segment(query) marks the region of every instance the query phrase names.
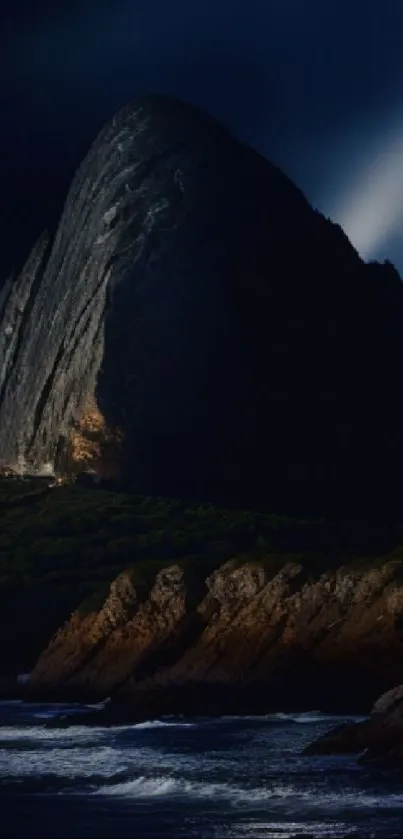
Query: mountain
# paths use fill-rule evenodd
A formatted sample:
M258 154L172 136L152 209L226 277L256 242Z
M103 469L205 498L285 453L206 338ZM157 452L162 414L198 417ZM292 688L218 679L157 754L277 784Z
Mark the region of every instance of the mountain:
M225 504L257 504L291 512L348 513L392 512L400 507L397 481L403 465L403 445L400 417L400 383L403 355L403 288L392 265L364 264L341 229L312 209L300 190L278 169L235 138L221 125L188 105L160 96L150 96L118 113L100 133L75 176L55 236L43 234L18 276L6 282L0 297L0 464L22 473L55 470L63 474L90 470L141 491L190 498L209 498Z

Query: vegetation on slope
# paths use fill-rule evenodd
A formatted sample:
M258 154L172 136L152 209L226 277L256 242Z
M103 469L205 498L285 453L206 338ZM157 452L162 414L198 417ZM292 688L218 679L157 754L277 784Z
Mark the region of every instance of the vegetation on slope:
M29 669L52 633L81 602L83 610L95 608L100 604L110 582L123 568L132 567L139 578L150 577L160 568L178 561L198 571L194 578L231 558L240 562L255 559L270 565L274 570L295 555L307 566L313 576L332 565L388 551L398 543L399 534L376 524L294 519L254 511L221 509L210 505L132 495L96 488L73 485L51 488L47 481L3 479L0 483L0 651L2 671Z

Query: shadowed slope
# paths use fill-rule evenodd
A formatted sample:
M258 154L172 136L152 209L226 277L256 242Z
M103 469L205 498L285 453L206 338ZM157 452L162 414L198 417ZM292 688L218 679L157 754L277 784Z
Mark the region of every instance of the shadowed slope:
M276 505L276 509L320 511L384 505L388 512L395 499L390 486L402 463L398 384L403 353L402 331L403 302L401 282L391 266L365 266L340 229L315 212L287 177L201 112L168 98L154 96L123 110L101 131L73 181L50 255L40 242L28 266L4 295L5 306L1 322L0 461L26 472L50 464L64 471L92 468L103 475L119 477L146 491Z

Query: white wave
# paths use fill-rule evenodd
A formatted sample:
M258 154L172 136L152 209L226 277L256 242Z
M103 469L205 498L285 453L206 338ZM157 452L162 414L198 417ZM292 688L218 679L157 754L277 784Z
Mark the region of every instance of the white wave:
M106 785L97 790L95 794L100 795L110 795L134 798L144 798L162 796L168 796L224 799L240 802L261 802L271 798L274 794L282 798L288 794L288 790L284 792L279 786L274 793L270 788L247 789L222 783L207 783L183 779L168 775L153 777L139 776L138 778L113 785Z
M331 722L359 722L367 719L367 717L347 714L341 715L334 715L315 710L315 711L296 713L291 713L279 712L262 715L245 715L241 716L235 715L225 715L219 718L219 722L244 722L255 721L309 723L322 722L324 723Z
M324 808L333 810L343 808L343 810L354 809L376 809L403 808L403 794L393 794L388 792L384 792L369 794L358 792L349 788L342 789L336 792L326 792L319 788L312 787L308 790L303 791L291 787L287 788L283 788L283 796L288 797L294 805L298 803L302 804L308 809L313 809Z
M283 786L270 783L265 786L250 789L222 783L195 782L168 775L149 777L142 775L135 779L101 787L92 794L138 799L168 796L223 800L227 800L240 804L270 803L270 807L283 806L286 798L288 807L298 807L302 806L316 810L320 808L333 809L378 809L403 808L403 795L380 794L368 795L343 790L334 794L327 794L319 790L311 789L305 792L290 786Z
M90 704L88 704L84 707L91 709L99 710L103 710L110 702L111 701L111 697L107 697L102 701L98 703Z
M151 797L177 793L181 783L170 777L148 778L141 776L135 780L132 780L112 785L102 787L94 794L113 795L138 798Z
M294 800L300 799L306 807L311 809L322 808L333 810L337 810L341 808L344 810L387 809L403 808L403 794L382 793L376 794L367 794L355 791L349 791L346 789L336 793L323 793L320 791L311 790L304 793L296 792Z
M156 728L188 728L196 726L196 723L173 721L152 720L141 723L111 726L70 726L66 728L49 728L43 725L22 727L10 726L0 727L0 742L10 740L58 740L75 741L76 739L92 741L107 737L114 733L132 732ZM38 719L48 719L51 714L45 711L38 711L34 716Z
M217 722L234 722L257 721L265 721L276 717L275 713L270 715L243 715L242 716L236 715L224 715L217 718ZM212 718L211 722L215 722L214 718Z
M320 710L314 710L309 712L293 713L279 712L273 715L275 719L287 721L298 722L314 722L323 720L323 715Z
M77 726L65 729L61 728L48 728L42 725L22 727L13 726L8 726L0 727L0 745L9 741L25 741L30 740L44 741L63 740L69 741L78 739L93 740L105 736L107 729L99 727L95 728L84 726Z
M306 724L318 722L338 722L342 723L347 721L358 722L365 720L366 716L346 715L336 715L328 714L318 711L310 711L295 714L291 713L284 713L280 712L274 715L273 718L285 721Z
M52 748L41 751L35 750L7 750L0 751L0 778L14 779L47 777L85 780L95 776L106 779L128 772L127 758L112 747L97 746L96 748ZM131 753L130 758L136 757L140 760L140 755L135 755Z
M156 720L152 720L139 723L135 724L131 727L136 730L141 730L178 727L179 728L188 728L195 727L196 723L185 722L174 720L170 721Z
M356 829L355 825L349 826L341 822L328 824L325 822L320 822L316 821L312 823L283 821L285 822L264 822L260 821L244 822L240 824L233 823L229 829L220 825L215 836L219 839L236 839L241 836L244 839L253 839L253 837L260 839L265 836L270 836L270 839L290 839L290 837L316 837L316 839L328 839L330 836L333 839L342 839L350 835L356 835Z
M107 727L97 726L72 726L65 728L50 728L45 725L41 724L30 726L8 726L0 727L0 749L2 743L6 744L11 741L19 742L34 741L38 741L38 747L43 742L63 741L67 744L73 743L77 741L97 744L101 740L109 738L111 734L118 734L124 732L133 732L137 729L143 727L154 727L146 723L137 725L120 725ZM41 712L36 712L35 717L41 720Z

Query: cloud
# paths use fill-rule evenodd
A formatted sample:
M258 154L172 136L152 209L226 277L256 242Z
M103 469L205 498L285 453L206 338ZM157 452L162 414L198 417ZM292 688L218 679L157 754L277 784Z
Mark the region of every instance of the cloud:
M403 236L403 126L398 129L383 131L365 152L362 156L351 184L348 185L335 208L333 215L342 226L361 255L364 259L379 258L382 252L386 254L388 241L401 231Z

